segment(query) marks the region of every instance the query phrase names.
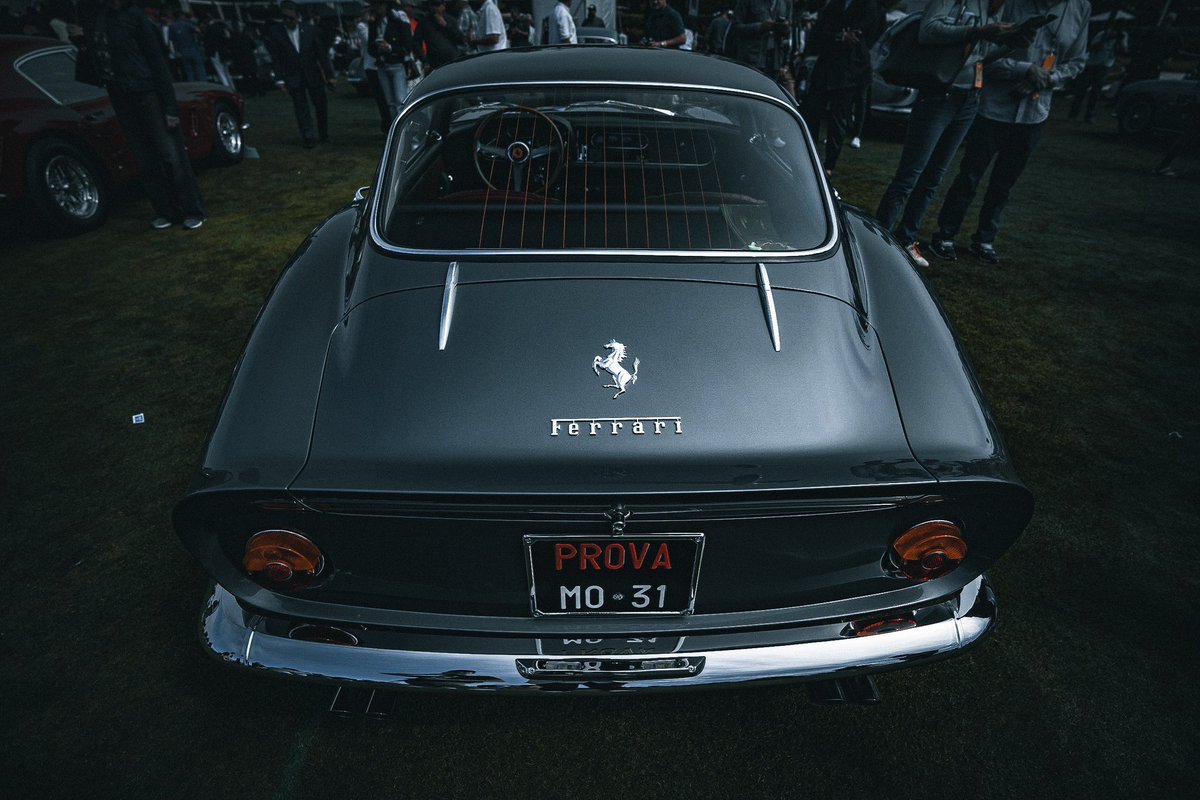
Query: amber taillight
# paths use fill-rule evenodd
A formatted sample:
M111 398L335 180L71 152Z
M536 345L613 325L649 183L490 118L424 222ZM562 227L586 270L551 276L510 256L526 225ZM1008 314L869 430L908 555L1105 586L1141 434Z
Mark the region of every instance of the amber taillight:
M243 559L243 566L251 578L264 587L279 590L295 590L310 585L320 573L324 564L324 558L315 544L301 534L283 530L266 530L255 534L247 542Z
M903 574L913 580L926 581L948 574L960 564L967 554L967 544L962 536L962 530L955 524L945 520L934 520L918 524L901 535L892 545L892 554L896 565Z

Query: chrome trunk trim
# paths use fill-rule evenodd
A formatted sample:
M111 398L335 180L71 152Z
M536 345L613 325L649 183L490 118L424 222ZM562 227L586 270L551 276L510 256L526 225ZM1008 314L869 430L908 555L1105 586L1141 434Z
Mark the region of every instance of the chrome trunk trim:
M458 283L458 261L451 261L446 275L439 331L439 350L444 351L447 345L453 313Z
M781 345L780 332L776 310L771 287L765 263L759 262L757 266L758 288L775 352L781 352Z

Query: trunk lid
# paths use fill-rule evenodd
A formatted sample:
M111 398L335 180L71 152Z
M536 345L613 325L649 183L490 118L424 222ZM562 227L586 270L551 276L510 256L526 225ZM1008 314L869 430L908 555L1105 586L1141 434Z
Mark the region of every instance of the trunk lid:
M428 287L382 294L358 305L332 333L307 463L292 485L296 491L351 490L429 494L597 494L873 486L931 481L907 445L879 343L852 306L836 298L807 291L774 290L782 350L775 352L760 292L753 286L682 279L520 280L462 284L457 288L445 349L438 349L444 290ZM625 359L611 372L604 368L612 339L625 345ZM617 396L622 371L634 376Z

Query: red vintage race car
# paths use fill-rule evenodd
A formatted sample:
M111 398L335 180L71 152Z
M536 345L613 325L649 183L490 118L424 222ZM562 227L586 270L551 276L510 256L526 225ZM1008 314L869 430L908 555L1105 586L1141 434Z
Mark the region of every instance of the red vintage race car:
M140 170L121 130L105 90L75 80L75 47L45 38L0 35L0 203L29 211L54 233L69 234L95 229L103 223L114 200L114 188L137 179ZM238 93L213 83L183 83L175 85L187 153L193 161L204 159L219 164L234 164L243 158L244 100Z

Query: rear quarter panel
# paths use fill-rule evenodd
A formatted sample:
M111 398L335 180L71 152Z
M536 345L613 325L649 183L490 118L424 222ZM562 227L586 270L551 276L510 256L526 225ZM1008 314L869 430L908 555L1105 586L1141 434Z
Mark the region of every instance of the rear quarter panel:
M291 257L259 313L232 376L214 428L206 444L196 489L219 486L227 488L285 487L305 462L330 332L344 313L345 282L360 239L357 233L358 208L353 206L340 210L316 228Z
M992 414L975 377L966 352L939 302L890 234L860 209L844 208L844 226L853 257L861 273L867 315L880 340L909 443L919 462L939 480L984 479L1009 482L1020 486Z

